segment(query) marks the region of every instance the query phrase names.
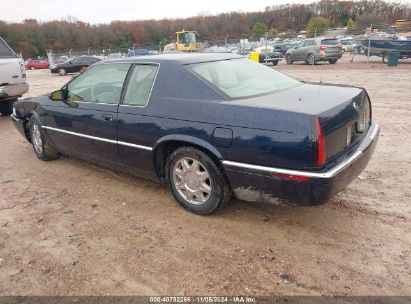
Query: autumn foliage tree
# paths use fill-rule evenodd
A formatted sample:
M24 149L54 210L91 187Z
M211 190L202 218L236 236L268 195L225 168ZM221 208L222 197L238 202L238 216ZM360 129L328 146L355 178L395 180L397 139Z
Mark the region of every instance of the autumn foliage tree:
M316 35L324 32L329 26L329 21L325 18L319 16L317 17L313 17L309 22L306 29L308 38L309 37L312 37L316 36Z
M72 49L76 50L111 48L130 48L134 45L138 47L157 46L166 42L175 40L175 32L183 29L199 31L201 41L224 40L227 35L231 38L263 37L269 30L269 37L275 36L273 29L283 32L295 33L304 29L308 26L309 34L313 34L317 27L317 34L329 26L333 27L345 25L351 27L351 19L355 26L365 27L372 23L392 24L399 19L411 18L411 4L404 2L386 2L382 0L349 0L345 1L333 0L322 0L308 4L289 4L269 6L264 11L247 13L239 12L224 13L214 16L203 15L187 18L152 20L114 21L108 24L92 24L80 21L73 17L67 17L63 19L46 22L40 22L34 19L27 19L18 23L8 23L0 20L0 36L7 41L14 50L22 53L24 57L45 56L47 48L57 51Z

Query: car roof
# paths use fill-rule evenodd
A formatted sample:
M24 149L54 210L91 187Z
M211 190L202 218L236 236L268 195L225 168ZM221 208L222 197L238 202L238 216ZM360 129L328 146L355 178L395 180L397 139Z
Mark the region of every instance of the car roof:
M140 63L140 62L165 64L178 64L183 65L187 64L207 62L234 59L243 58L245 57L236 54L228 53L172 53L168 54L164 54L143 56L108 60L104 61L104 63Z

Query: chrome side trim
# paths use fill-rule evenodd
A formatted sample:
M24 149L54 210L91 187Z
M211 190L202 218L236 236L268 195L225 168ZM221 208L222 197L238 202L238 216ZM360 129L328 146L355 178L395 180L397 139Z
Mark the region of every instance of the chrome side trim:
M227 166L229 166L248 169L267 172L272 173L278 173L283 174L300 176L316 178L331 178L350 165L358 158L363 154L364 151L358 150L350 157L343 162L328 171L320 173L314 172L304 171L292 170L277 168L255 165L237 162L229 161L223 161L222 163ZM375 124L375 127L370 136L370 139L373 140L378 132L379 128L379 124Z
M47 126L42 126L42 128L49 130L67 134L80 137L109 143L113 144L117 144L135 148L142 149L150 151L152 151L152 147L145 146L133 144L125 142L114 140L98 137L88 135L80 133L65 130L51 127Z
M126 146L134 148L146 150L151 151L153 150L153 148L146 146L138 145L125 142L121 141L116 142L120 145Z
M106 142L110 143L117 144L117 142L116 140L112 140L99 137L96 137L80 133L73 132L61 129L46 126L42 126L42 128L46 128L45 129L54 131L67 134L85 138L94 140Z

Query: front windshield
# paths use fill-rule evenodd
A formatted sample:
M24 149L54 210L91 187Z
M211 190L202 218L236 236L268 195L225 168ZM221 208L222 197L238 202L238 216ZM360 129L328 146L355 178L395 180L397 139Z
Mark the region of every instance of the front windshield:
M244 98L253 96L266 94L280 90L286 89L301 83L292 78L263 65L245 58L226 60L193 64L188 65L189 69L231 98Z

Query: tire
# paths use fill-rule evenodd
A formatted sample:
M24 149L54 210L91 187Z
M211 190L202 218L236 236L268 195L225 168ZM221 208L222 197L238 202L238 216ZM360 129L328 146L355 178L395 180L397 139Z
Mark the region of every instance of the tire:
M29 68L31 69L29 70L35 70L37 69L33 66Z
M292 58L290 54L286 55L286 63L290 65L294 63L293 62Z
M58 159L59 153L49 141L48 137L44 133L37 119L33 115L29 121L28 125L30 137L32 143L33 149L38 159L46 161Z
M61 76L63 76L67 74L67 73L66 69L62 68L59 68L58 70L58 74Z
M277 63L280 61L275 60L273 62L272 60L272 64L275 66L279 64Z
M15 100L11 100L13 101L8 101L0 102L0 113L4 116L8 116L12 114L13 112L13 104Z
M338 60L339 59L332 59L328 61L330 62L328 63L332 64L336 64Z
M309 54L306 61L307 64L311 65L315 64L314 65L316 64L314 56L314 54Z
M382 61L384 64L388 64L389 60L389 54L385 53L384 53L382 57Z
M207 154L197 149L190 147L180 147L173 152L168 158L166 164L166 179L174 197L181 206L190 211L197 214L204 215L212 213L218 209L224 207L231 197L232 193L228 180L220 166L215 163Z

